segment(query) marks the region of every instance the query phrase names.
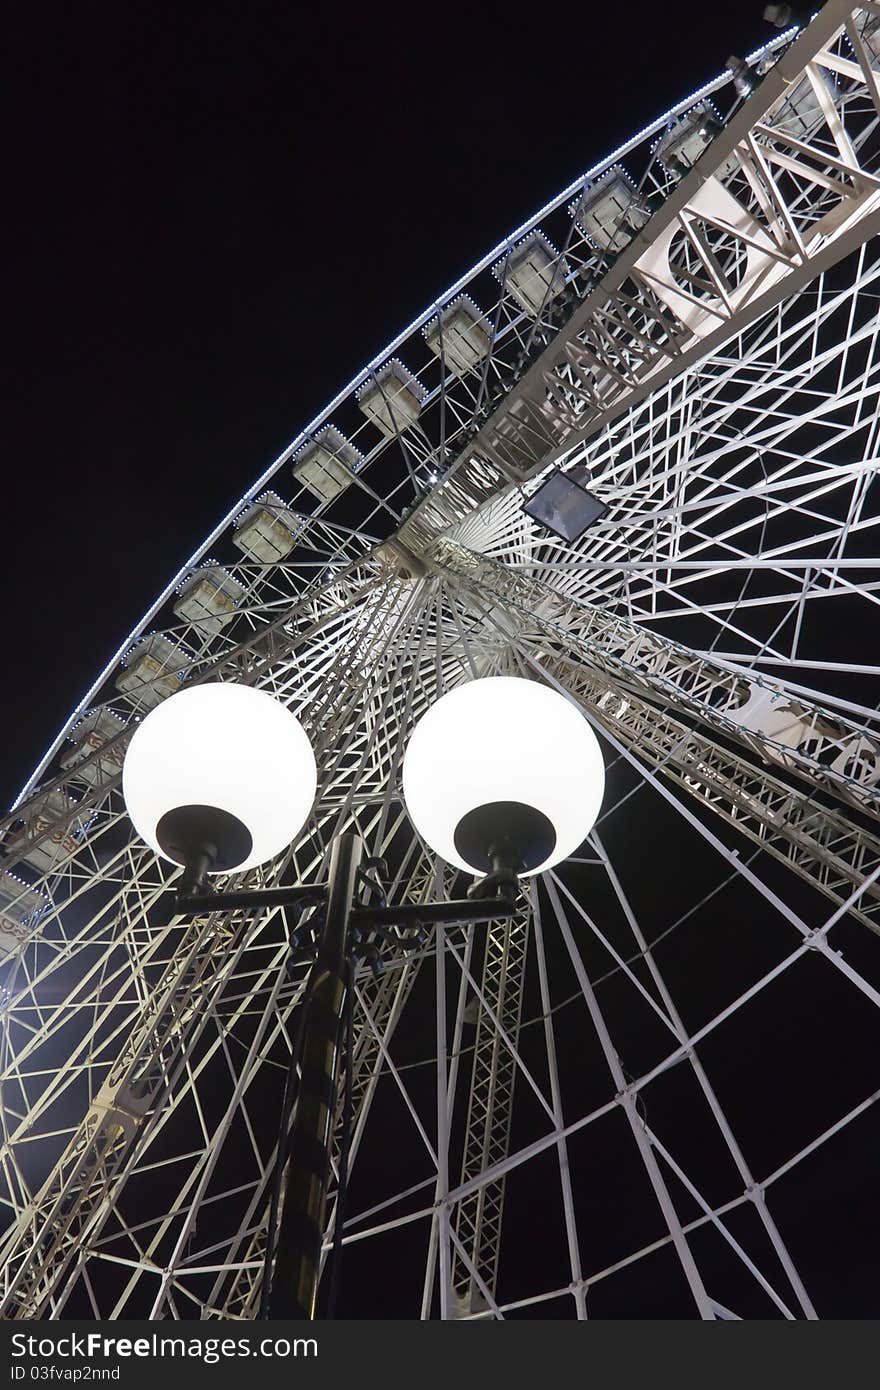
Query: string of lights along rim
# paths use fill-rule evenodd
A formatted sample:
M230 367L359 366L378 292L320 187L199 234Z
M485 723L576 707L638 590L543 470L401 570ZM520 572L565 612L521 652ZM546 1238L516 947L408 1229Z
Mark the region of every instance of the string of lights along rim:
M318 1316L337 1270L336 1315L443 1319L876 1316L876 1175L880 981L880 726L877 713L880 220L880 4L830 0L807 25L794 25L635 135L493 250L361 372L296 438L185 565L83 698L3 822L0 872L3 1318L258 1318L284 1092L314 937L308 911L217 909L184 918L167 911L177 868L137 836L121 798L122 759L140 721L183 688L219 681L265 691L296 715L314 751L318 789L304 829L269 862L211 880L221 891L325 882L331 840L354 830L377 862L361 900L426 909L422 930L394 926L355 947L350 1040L339 1082ZM439 700L465 683L500 676L534 681L564 695L597 734L608 781L595 829L565 860L521 879L516 911L492 922L438 922L427 907L464 896L473 877L431 851L406 812L401 764L412 729ZM515 729L523 745L543 737L538 718Z

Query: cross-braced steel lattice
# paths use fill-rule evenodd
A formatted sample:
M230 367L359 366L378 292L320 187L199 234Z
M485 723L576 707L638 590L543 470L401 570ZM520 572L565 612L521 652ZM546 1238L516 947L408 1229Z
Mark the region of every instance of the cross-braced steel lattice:
M246 881L267 884L320 879L333 835L354 826L389 867L388 901L429 903L464 889L414 835L401 798L400 767L409 729L436 697L460 682L505 673L547 682L574 701L601 736L609 787L598 825L578 854L531 885L514 920L390 940L355 978L349 1195L329 1202L325 1268L341 1235L343 1311L362 1316L804 1316L878 1310L845 1284L846 1262L873 1263L880 1001L880 719L877 712L878 518L880 223L880 4L829 0L811 24L748 58L758 85L743 99L724 73L595 167L492 252L367 367L272 465L169 585L78 706L4 822L0 871L0 1192L5 1210L0 1317L256 1318L259 1311L280 1105L307 965L282 911L216 912L185 925L167 914L170 868L139 843L123 811L119 771L133 723L186 682L232 679L266 688L298 713L316 749L320 789L308 827L286 855ZM576 543L538 527L521 507L555 468L576 472L606 509Z

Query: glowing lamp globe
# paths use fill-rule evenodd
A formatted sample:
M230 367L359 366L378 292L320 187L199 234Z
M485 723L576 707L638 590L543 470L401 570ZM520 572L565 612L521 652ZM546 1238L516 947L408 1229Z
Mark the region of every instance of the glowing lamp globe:
M124 759L122 785L126 807L137 832L147 844L169 861L189 867L200 854L211 873L246 870L268 861L290 845L304 825L314 800L317 782L316 765L309 739L297 718L283 704L262 690L233 683L207 683L180 691L153 709L136 729Z
M404 756L402 775L404 797L409 816L427 843L447 862L476 875L490 871L494 855L501 854L524 876L536 874L563 860L580 845L596 821L604 794L605 772L601 751L592 729L574 705L551 688L531 680L509 677L488 677L455 687L430 707L415 726Z

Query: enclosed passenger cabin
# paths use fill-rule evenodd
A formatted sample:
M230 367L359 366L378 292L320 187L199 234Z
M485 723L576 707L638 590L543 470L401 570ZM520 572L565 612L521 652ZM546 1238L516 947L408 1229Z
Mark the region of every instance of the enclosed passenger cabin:
M233 542L249 559L266 564L276 563L284 559L294 547L296 539L303 529L304 523L283 501L275 492L267 491L249 505L234 522Z
M56 871L79 849L81 840L76 831L78 827L72 818L76 808L76 802L57 788L42 797L36 797L22 809L24 825L10 836L5 845L6 852L18 861L27 863L41 874Z
M493 274L529 316L537 317L565 287L568 268L553 245L541 231L535 230L512 248L509 253L493 266Z
M823 108L824 88L830 101L835 101L838 96L837 86L829 74L822 71L819 75L820 91L816 90L808 75L804 75L787 89L783 98L768 111L768 122L776 129L799 140L808 141L826 121L826 114Z
M577 223L594 245L604 252L619 252L627 245L637 231L645 225L650 216L650 210L633 182L620 166L615 166L587 188L581 198L568 208Z
M293 455L293 476L323 502L330 503L350 486L363 461L363 454L334 426L326 426Z
M182 582L177 591L179 595L173 610L178 617L197 625L200 632L215 635L232 620L245 591L241 584L215 561L208 561Z
M72 746L60 760L61 767L89 785L96 786L114 779L121 772L125 750L125 741L112 742L126 727L124 721L107 709L101 709L89 713L73 727L69 735Z
M665 169L677 180L687 174L723 127L717 114L708 102L701 102L674 122L654 146L654 152Z
M447 370L460 378L479 367L490 352L492 339L490 326L472 300L466 296L461 296L445 308L424 327L423 332L428 349L442 361Z
M159 633L154 633L135 644L123 657L123 669L117 677L116 686L137 705L144 708L152 708L182 687L182 673L190 661L184 650Z
M45 896L27 884L11 871L3 870L0 874L0 958L17 953L25 943L49 905Z
M357 391L357 400L362 413L388 438L393 438L403 433L418 420L426 394L423 386L401 361L395 358L376 371Z

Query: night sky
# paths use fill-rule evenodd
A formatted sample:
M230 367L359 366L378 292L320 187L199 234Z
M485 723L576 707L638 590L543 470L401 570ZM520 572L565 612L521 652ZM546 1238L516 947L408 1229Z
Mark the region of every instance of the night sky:
M89 4L18 12L10 87L4 308L10 405L5 413L4 524L7 659L1 706L8 733L0 778L0 800L9 804L68 714L160 590L257 475L358 369L488 249L591 164L721 69L730 52L743 53L774 36L757 0L722 7L697 3L533 7L227 5L165 7L134 2L122 7Z
M4 449L5 673L0 685L5 731L0 797L8 805L75 704L160 590L259 473L359 368L475 261L556 192L642 126L776 32L762 20L763 0L546 6L309 6L260 4L164 7L131 2L120 8L88 4L16 15L8 132L12 165L6 179L7 436ZM800 979L773 1011L747 1020L708 1060L745 1129L785 1095L793 1108L810 1101L814 1081L841 1099L830 1117L877 1084L868 1022L841 989L855 1031L844 1046L827 1037L828 1017ZM805 1170L787 1191L792 1212L809 1210L821 1236L802 1254L831 1314L877 1315L875 1242L866 1226L838 1237L835 1203L876 1183L876 1138L866 1147L854 1128L849 1150ZM657 882L675 856L690 852L673 824L646 846L640 909L656 930L721 876L715 861L701 883ZM735 990L727 953L713 962L684 931L663 963L673 981L705 994L705 1013ZM627 1186L632 1144L592 1152L585 1139L572 1146L583 1202ZM351 1256L347 1311L382 1316L385 1294L358 1251ZM680 1316L676 1271L662 1265L635 1296L648 1316ZM716 908L720 939L744 921L757 933L754 900L738 888ZM734 1081L742 1060L757 1065L769 1041L778 1060L757 1097ZM558 1024L575 1096L582 1067L582 1014L577 1025ZM604 1228L599 1200L591 1219L598 1249L610 1261L628 1233ZM805 891L771 866L767 878L807 914L818 910ZM530 1240L554 1241L537 1210L519 1226L523 1269ZM847 927L842 943L866 969L876 942ZM513 1140L526 1143L532 1122L526 1102ZM528 1213L527 1170L511 1186ZM777 959L783 931L776 924L766 949ZM427 1068L424 1103L430 1110L434 1075ZM803 1037L816 1041L804 1069ZM638 1031L626 1041L638 1065ZM612 1314L598 1294L593 1315Z

